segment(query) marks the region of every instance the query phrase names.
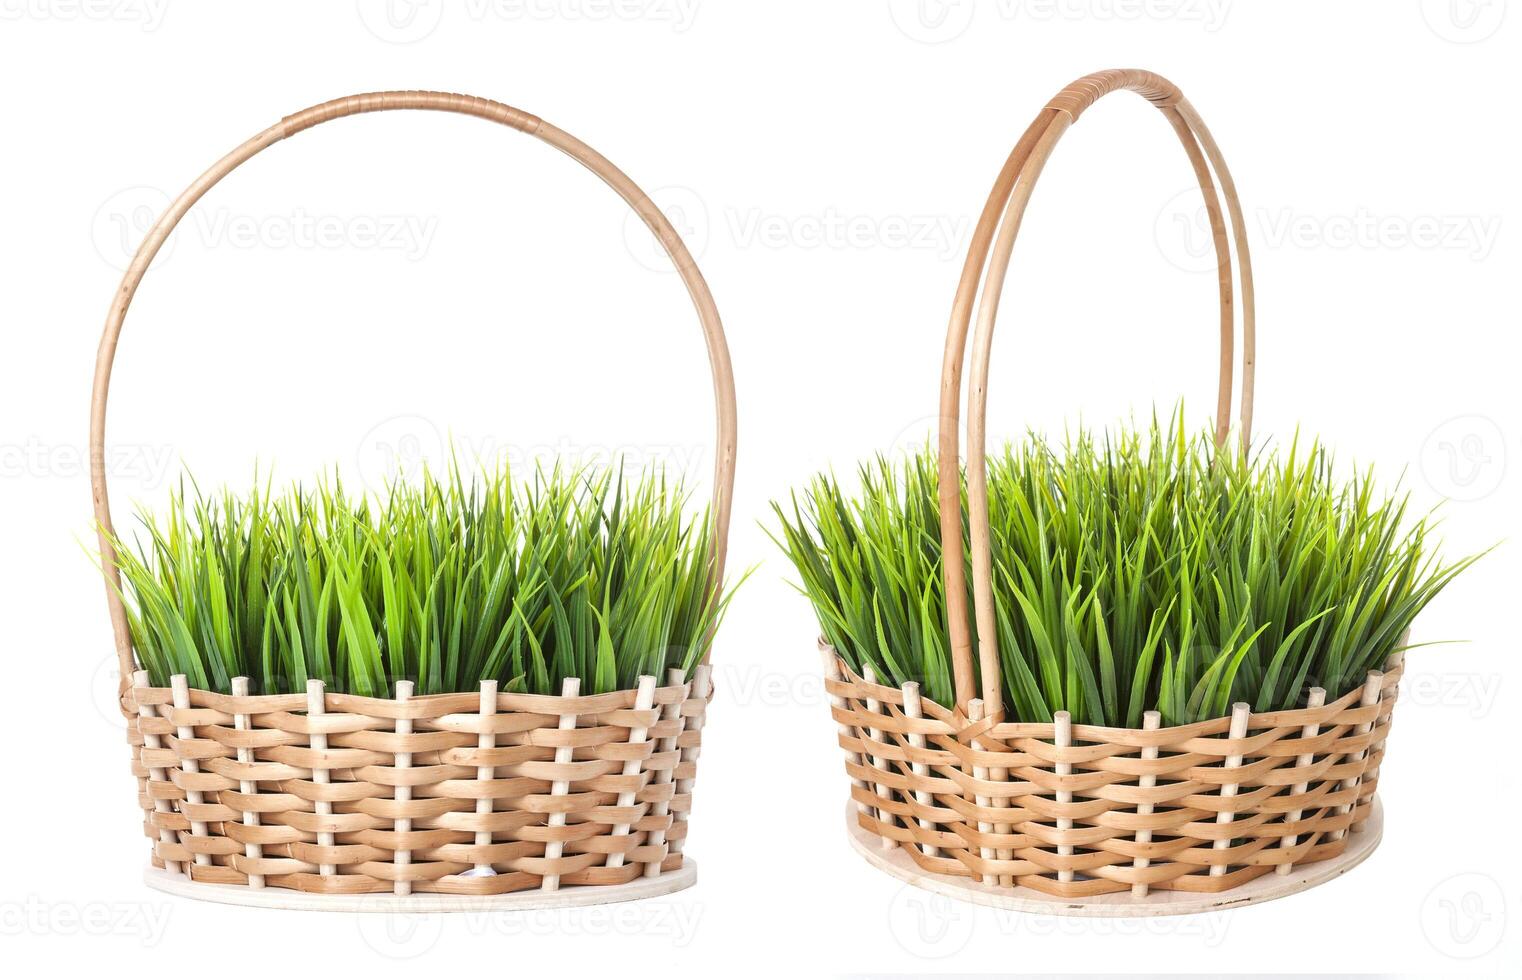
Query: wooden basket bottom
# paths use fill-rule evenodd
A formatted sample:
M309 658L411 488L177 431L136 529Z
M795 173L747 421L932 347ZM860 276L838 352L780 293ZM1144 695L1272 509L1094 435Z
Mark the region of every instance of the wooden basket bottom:
M881 838L860 826L857 804L848 801L845 813L847 835L854 849L875 867L896 878L933 893L981 905L1016 911L1080 917L1146 917L1201 913L1260 903L1291 895L1341 876L1366 860L1382 840L1383 808L1377 797L1372 802L1366 822L1348 835L1346 847L1334 858L1296 865L1286 875L1266 874L1224 892L1212 893L1154 890L1139 898L1126 891L1081 898L1057 897L1027 887L987 885L972 877L935 874L920 867L901 846L885 846Z
M149 887L172 895L223 904L302 911L417 913L508 911L566 908L627 902L667 895L692 887L697 878L697 863L685 856L680 867L656 877L640 877L624 884L570 888L552 892L536 890L496 895L453 895L424 893L402 896L387 894L318 894L282 888L255 889L240 885L225 885L193 881L184 875L151 866L144 871L144 881Z

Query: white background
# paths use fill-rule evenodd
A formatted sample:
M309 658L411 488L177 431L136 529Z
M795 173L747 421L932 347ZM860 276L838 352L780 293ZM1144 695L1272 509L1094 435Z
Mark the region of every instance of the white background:
M1505 543L1421 617L1417 638L1468 641L1414 652L1381 782L1387 838L1365 866L1308 894L1205 919L1059 921L933 901L868 867L844 842L846 780L818 680L812 615L763 530L769 503L823 469L924 439L934 412L945 319L970 226L1008 149L1047 96L1099 67L1147 66L1176 80L1210 123L1233 168L1248 214L1260 309L1258 434L1284 441L1300 426L1430 506L1443 501L1448 555L1516 537L1522 439L1515 343L1522 12L1499 0L1325 2L1166 0L849 3L592 0L214 4L156 0L0 0L1 263L0 466L4 643L0 925L10 969L246 974L280 971L512 976L1029 970L1486 971L1515 968L1522 943L1522 880L1516 843L1517 547ZM402 920L244 910L165 898L138 881L147 852L114 703L114 660L92 545L84 446L93 349L120 270L153 214L216 157L284 114L338 95L384 88L438 88L497 98L541 115L598 147L653 194L691 242L726 320L741 408L732 569L758 566L726 622L688 852L701 863L699 885L670 899L593 911ZM184 462L203 484L247 484L255 462L293 480L336 465L354 481L372 479L387 448L436 459L449 437L480 455L631 454L690 471L699 497L707 492L712 420L705 355L685 293L616 197L568 160L524 136L458 116L385 114L341 121L272 148L216 188L187 218L135 302L119 352L109 435L118 516L161 503ZM1053 157L1020 239L996 349L990 425L1002 435L1186 403L1201 425L1213 403L1214 293L1190 173L1171 132L1144 102L1123 94L1087 113Z

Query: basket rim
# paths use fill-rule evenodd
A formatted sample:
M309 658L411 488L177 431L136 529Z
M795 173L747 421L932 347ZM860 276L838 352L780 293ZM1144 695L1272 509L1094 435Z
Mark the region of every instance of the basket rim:
M1070 730L1074 742L1099 743L1122 742L1128 746L1164 745L1192 738L1219 734L1230 730L1233 718L1229 714L1191 723L1150 729L1072 723ZM1249 712L1246 725L1251 729L1297 727L1325 720L1340 713L1359 708L1363 688L1358 686L1336 699L1314 708L1305 707L1262 712ZM1055 741L1057 725L1053 722L1001 722L996 724L976 723L981 736L998 740L1029 738ZM922 693L920 702L925 721L946 726L937 734L958 736L973 725L962 712L946 708ZM820 651L833 658L841 670L841 683L892 694L901 690L896 686L870 683L854 671L846 660L822 635L817 640ZM1404 664L1399 655L1409 637L1409 630L1398 642L1382 674L1384 686L1394 686L1403 675Z
M482 694L477 690L418 695L400 700L325 690L325 704L330 711L361 713L394 720L429 718L451 713L480 713ZM573 696L503 692L496 694L497 713L517 712L550 715L573 714L587 715L633 708L639 689L623 688L611 692ZM212 709L235 715L260 714L291 711L304 713L309 705L307 692L237 696L191 686L188 690L192 707ZM170 705L174 700L172 687L129 687L126 697L136 705ZM682 684L657 686L654 690L654 704L661 705L686 701L694 680L691 676ZM713 692L710 684L707 699L712 701Z

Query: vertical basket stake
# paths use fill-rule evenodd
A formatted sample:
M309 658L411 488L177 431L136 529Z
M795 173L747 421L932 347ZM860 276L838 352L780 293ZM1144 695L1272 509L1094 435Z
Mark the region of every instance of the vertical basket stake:
M314 754L326 753L328 746L328 735L315 731L325 714L325 687L322 679L308 679L307 690L307 715L310 726L314 729L309 738L309 745ZM321 786L329 784L330 776L325 760L315 760L312 772L312 783ZM319 818L319 824L325 822L320 818L332 816L332 802L318 799L315 803L315 811ZM317 842L319 848L333 848L335 841L334 831L318 831ZM330 876L336 874L336 864L319 862L319 875Z
M1387 660L1383 671L1386 676L1398 670L1403 663L1406 645L1409 639L1409 629L1400 639L1398 648ZM1397 695L1397 685L1393 685L1388 691L1384 687L1382 678L1380 691L1377 700L1381 705L1387 700L1393 701ZM1379 763L1377 759L1371 768L1366 768L1361 778L1361 783L1377 779L1379 771ZM1378 742L1372 743L1369 750L1369 754L1383 750L1385 738L1381 737ZM1354 833L1362 832L1367 819L1354 823L1351 828ZM1372 812L1372 799L1369 812Z
M907 717L916 721L923 717L920 689L918 682L909 681L903 684L901 689L904 702L904 712ZM933 796L928 790L914 788L915 801L922 807L929 807L933 805ZM911 762L911 771L916 780L928 779L929 767L923 762ZM926 740L923 734L911 731L907 736L912 749L923 750L926 746ZM921 851L927 857L936 857L939 851L933 844L921 842ZM917 821L919 827L929 835L932 831L933 824L927 817L919 817Z
M1244 702L1236 702L1233 707L1228 736L1232 741L1244 739L1247 734L1250 711L1250 705ZM1238 791L1238 784L1233 783L1222 785L1219 796L1223 800L1234 798ZM1230 824L1234 819L1234 812L1224 808L1217 813L1216 822L1219 826ZM1224 768L1232 769L1242 766L1244 758L1242 754L1230 754L1225 761ZM1213 877L1223 876L1229 870L1227 864L1213 864L1210 868L1209 874ZM1213 849L1219 851L1228 849L1233 841L1227 837L1213 841Z
M706 706L712 691L712 665L703 662L693 669L692 696ZM695 767L701 751L700 744L694 744L681 749L680 762L683 767ZM706 707L704 712L688 720L684 730L693 732L700 738L706 719ZM676 791L678 795L691 796L695 783L695 777L678 778ZM685 836L670 843L670 851L681 854L686 841ZM690 819L691 804L689 799L689 808L683 816Z
M827 686L830 682L843 683L843 676L837 656L833 649L825 648L822 653L824 675ZM833 708L840 711L846 711L849 707L845 698L839 695L830 694L829 699ZM844 741L854 738L854 727L842 722L837 727L839 735ZM848 766L853 765L860 767L863 761L860 754L846 749L846 758ZM851 775L852 788L866 790L866 782L862 779ZM869 813L871 808L864 802L857 798L856 805L859 814Z
M1323 688L1315 687L1310 690L1307 702L1307 709L1315 709L1324 706L1326 692ZM1302 727L1301 739L1313 739L1319 734L1320 726L1319 721L1310 723ZM1297 768L1303 769L1314 763L1314 752L1301 753L1297 760ZM1298 840L1298 834L1290 833L1281 838L1281 847L1287 850L1294 847ZM1296 824L1303 817L1303 809L1298 807L1287 815L1286 822L1290 825ZM1291 795L1300 796L1309 790L1309 781L1301 781L1293 786ZM1291 872L1293 865L1292 859L1276 866L1277 875L1286 875Z
M396 850L393 860L399 877L393 884L393 893L398 896L409 896L412 890L412 881L402 879L411 863L412 849L407 848ZM405 705L413 696L414 684L411 680L398 680L395 684L395 701L400 705ZM412 788L409 784L394 787L394 798L399 814L406 809L412 798ZM412 828L412 817L398 815L393 821L393 831L399 839L411 834ZM402 743L408 742L413 730L413 721L409 718L398 718L395 724L395 732ZM412 752L397 752L395 759L395 767L400 774L412 767ZM408 777L402 775L400 781L404 783Z
M979 698L973 698L968 702L966 714L970 723L978 723L984 719L984 702ZM978 781L986 781L988 777L987 767L975 763L972 769L973 778ZM980 846L979 855L985 862L996 859L993 847ZM977 823L978 832L985 835L992 832L993 826L990 822L980 819ZM988 808L991 804L988 796L981 794L975 794L975 803L980 808ZM997 885L998 875L991 873L984 873L980 878L985 885ZM975 738L970 742L974 752L983 752L983 745L980 739Z
M157 734L148 732L142 728L141 720L156 717L154 710L151 706L139 702L137 708L140 721L140 731L145 749L162 749L161 740ZM151 787L152 782L168 782L167 774L162 767L150 767L148 771L150 780L149 793L152 797ZM133 673L133 687L140 689L149 688L149 679L147 670L138 670ZM168 800L155 797L153 801L154 811L160 813L173 813L173 808ZM159 841L166 843L177 843L176 835L168 828L159 827ZM178 874L182 872L181 862L165 859L165 869L171 873Z
M1070 748L1072 743L1071 722L1070 712L1060 711L1054 715L1054 744L1060 750ZM1065 832L1072 830L1074 821L1069 817L1060 817L1055 821L1060 838L1066 837ZM1055 773L1060 778L1072 775L1072 763L1064 761L1060 761L1055 764ZM1073 800L1072 791L1059 789L1056 794L1056 799L1059 804L1070 804ZM1073 871L1067 867L1058 871L1058 881L1063 882L1071 882L1075 879ZM1057 849L1059 856L1072 856L1075 850L1071 844L1059 844Z
M641 675L638 680L634 710L643 712L650 710L653 706L656 678L651 675ZM622 775L626 777L638 776L642 767L642 759L632 758L626 760L622 768ZM637 790L625 790L618 795L617 806L621 809L632 807L636 803ZM629 745L641 745L647 741L648 727L632 728L628 739ZM626 856L624 850L609 854L606 863L607 868L617 868L623 866ZM630 832L631 825L626 822L614 826L613 833L614 838L626 837Z
M476 778L481 785L481 794L476 801L475 812L486 826L475 831L474 844L477 849L489 848L492 843L493 833L489 825L495 802L490 785L495 776L495 767L491 765L478 765ZM495 678L481 681L479 710L481 731L478 735L478 751L488 753L495 749L496 738L492 720L496 712L498 684ZM496 873L490 862L478 860L471 869L475 876L490 876Z
M568 744L556 746L554 760L557 766L569 765L574 759L574 745ZM563 680L561 695L562 699L575 699L579 694L580 678L568 677ZM563 856L564 841L551 840L546 843L544 856L547 862L557 861ZM558 731L573 731L577 726L577 712L570 712L559 715ZM560 874L544 874L540 888L547 892L558 891L560 884ZM557 810L549 815L546 824L551 829L565 827L566 813L562 810ZM570 780L553 780L551 791L552 796L564 796L570 792Z
M249 695L249 680L246 676L231 679L231 692L234 697L245 698ZM244 844L245 857L254 860L262 860L262 845L252 840ZM237 757L240 765L249 765L255 761L253 748L244 746L237 749ZM243 810L242 822L245 826L256 827L260 825L260 814L254 810ZM234 719L236 731L250 731L250 716L245 713L234 713ZM246 796L256 795L258 791L257 781L240 779L240 793ZM261 874L248 874L248 887L263 888L265 884L265 876Z
M1161 724L1160 712L1154 710L1145 712L1143 716L1143 731L1157 731ZM1146 762L1156 761L1159 756L1159 745L1146 745L1141 751L1141 759ZM1156 786L1157 778L1154 773L1148 772L1139 776L1138 785L1140 789L1151 789ZM1138 845L1150 844L1152 840L1152 831L1149 827L1136 830L1135 840ZM1132 896L1138 898L1145 898L1149 892L1149 885L1145 882L1137 882L1132 885ZM1145 817L1153 814L1155 806L1152 802L1143 802L1137 805L1137 816ZM1133 867L1137 870L1144 870L1150 866L1150 858L1140 855L1133 860Z
M684 698L666 705L661 714L661 723L676 722L680 728L681 702ZM689 694L691 689L687 684L684 671L673 667L667 674L667 684L674 687L686 687ZM679 736L679 732L657 740L657 751L661 754L668 754L674 751ZM662 872L662 861L658 858L645 863L643 876L649 878L658 877ZM652 785L665 785L673 779L673 768L656 770L652 779ZM651 832L647 843L658 848L665 846L667 833L663 828ZM652 805L652 815L659 817L667 816L670 811L669 801L659 801Z
M989 767L988 778L993 783L1007 783L1010 771L1004 767ZM1012 848L996 848L996 856L1001 861L1012 861L1016 855ZM991 798L992 806L996 809L1005 809L1009 807L1009 796L1001 795ZM1012 824L1004 822L995 822L994 829L997 834L1006 835L1013 833L1014 828ZM998 880L1000 885L1012 887L1016 883L1013 874L1001 874ZM988 713L990 704L985 695L984 702L985 717Z
M173 705L176 710L188 710L190 706L187 677L181 673L171 677ZM180 758L179 767L184 773L193 775L200 771L198 761L190 758ZM195 737L192 726L178 725L176 729L177 740L189 741ZM198 790L186 790L186 801L188 805L197 806L203 804L203 794ZM191 836L205 837L208 832L204 821L191 820ZM209 854L196 852L193 857L194 864L208 867L211 863Z
M1367 674L1360 701L1360 707L1369 707L1378 704L1384 673L1378 670L1371 670ZM1349 803L1341 805L1336 809L1339 816L1356 811L1356 790L1362 781L1362 771L1342 779L1341 788L1344 792L1354 792L1354 797ZM1368 734L1373 728L1373 719L1367 722L1359 724L1355 729L1357 735L1362 736ZM1346 758L1349 762L1357 763L1362 762L1369 752L1366 747ZM1331 841L1341 841L1346 835L1345 829L1338 829L1328 836Z
M880 806L875 809L880 824L890 827L895 826L895 817L891 811ZM878 681L875 669L870 663L863 663L863 679L869 685L877 685ZM883 730L872 726L868 731L869 741L872 746L881 746L884 742ZM887 763L884 758L874 753L869 756L871 768L875 771L887 772ZM875 716L882 713L882 706L880 701L869 694L866 700L867 711ZM873 791L879 800L888 800L891 792L885 783L875 781ZM884 834L880 838L882 848L891 849L897 844L892 837Z

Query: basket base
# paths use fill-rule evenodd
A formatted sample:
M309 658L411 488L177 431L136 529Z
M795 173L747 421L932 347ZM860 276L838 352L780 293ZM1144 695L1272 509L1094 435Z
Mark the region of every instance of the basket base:
M618 903L669 895L694 885L697 874L696 862L686 856L680 869L618 885L578 886L552 892L533 890L494 896L473 896L426 894L400 896L381 894L345 895L312 894L285 888L251 888L247 886L193 882L185 876L150 866L144 873L144 882L151 888L177 896L217 903L262 908L307 911L417 913L505 911L566 908Z
M846 808L847 832L853 848L872 865L894 877L937 894L977 904L1015 911L1081 917L1146 917L1202 913L1260 903L1297 893L1342 875L1364 861L1376 848L1382 837L1383 816L1381 802L1375 798L1363 829L1350 837L1347 849L1337 858L1294 867L1288 875L1267 874L1228 891L1215 894L1156 890L1139 899L1127 891L1080 899L1057 898L1029 888L989 886L970 878L926 873L898 846L884 847L881 838L862 829L857 822L857 804L848 801Z

